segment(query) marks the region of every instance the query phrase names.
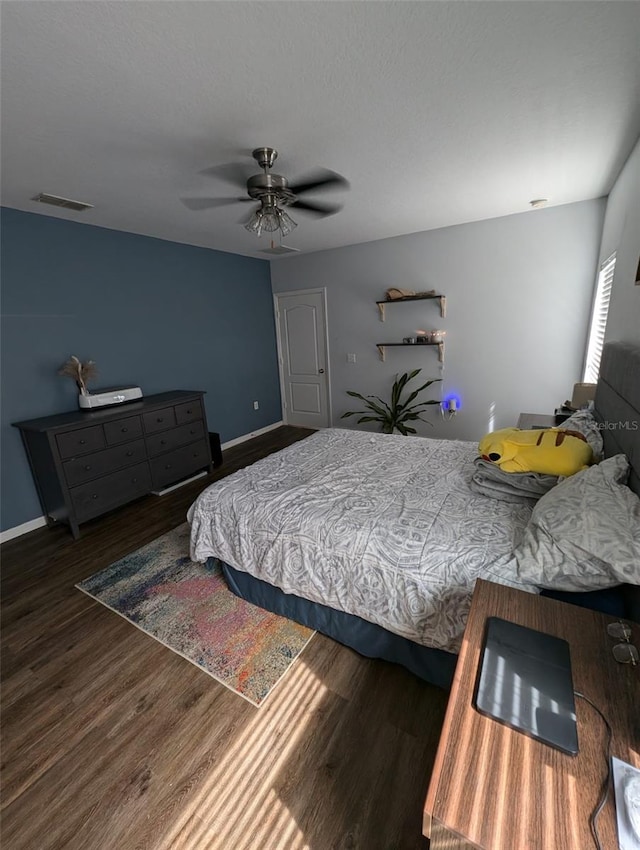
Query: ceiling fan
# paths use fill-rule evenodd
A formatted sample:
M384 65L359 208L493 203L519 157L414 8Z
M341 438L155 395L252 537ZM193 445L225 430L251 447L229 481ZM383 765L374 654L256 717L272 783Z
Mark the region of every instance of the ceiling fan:
M288 207L307 212L317 217L326 217L339 212L343 207L338 204L327 204L303 200L300 196L305 193L340 188L347 189L350 185L345 178L334 172L324 169L318 170L292 184L284 177L271 171L278 154L274 148L263 147L253 150L252 155L263 172L256 174L249 173L249 168L235 162L206 169L203 173L221 178L237 186L246 188L247 197L219 198L183 198L183 202L190 210L199 211L251 200L259 201L259 205L245 224L246 230L260 236L263 231L270 232L280 231L283 236L288 235L297 225L283 208Z

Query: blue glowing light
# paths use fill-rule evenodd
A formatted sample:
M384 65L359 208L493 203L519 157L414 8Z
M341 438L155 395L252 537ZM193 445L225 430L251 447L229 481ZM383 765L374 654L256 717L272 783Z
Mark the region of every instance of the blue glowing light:
M442 405L445 410L452 410L457 411L462 408L461 398L458 394L454 393L450 393L443 399Z

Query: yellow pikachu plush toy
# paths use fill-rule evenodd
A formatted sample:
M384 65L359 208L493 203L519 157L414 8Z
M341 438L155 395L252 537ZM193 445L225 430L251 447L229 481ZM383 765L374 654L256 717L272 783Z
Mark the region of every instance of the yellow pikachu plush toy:
M585 468L593 462L593 451L581 433L575 431L558 429L521 430L516 428L508 428L489 433L479 442L479 452L484 460L493 462L506 472L533 472L558 476L569 476Z

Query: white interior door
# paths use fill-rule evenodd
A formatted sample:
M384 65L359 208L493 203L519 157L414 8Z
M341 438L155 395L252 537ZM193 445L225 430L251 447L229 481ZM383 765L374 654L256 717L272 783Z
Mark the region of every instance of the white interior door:
M329 427L330 421L328 382L327 333L326 322L325 293L322 289L276 294L275 299L278 334L284 415L287 424L313 428Z

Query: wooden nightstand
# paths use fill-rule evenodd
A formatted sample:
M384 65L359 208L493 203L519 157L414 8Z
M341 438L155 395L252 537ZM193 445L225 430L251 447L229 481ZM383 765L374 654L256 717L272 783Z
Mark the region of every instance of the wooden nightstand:
M520 413L517 424L517 428L524 430L537 429L543 429L555 427L555 419L554 415L527 413Z
M570 645L574 689L588 696L608 719L612 729L611 754L640 768L640 667L616 663L611 650L615 642L605 630L612 617L478 579L474 595L425 806L423 832L431 839L430 850L589 850L595 846L588 821L600 795L607 768L607 737L603 721L586 701L576 698L579 755L571 757L477 713L472 702L487 616L498 616L566 639ZM614 804L611 793L597 824L604 850L618 849ZM640 645L640 627L632 624L634 645Z

